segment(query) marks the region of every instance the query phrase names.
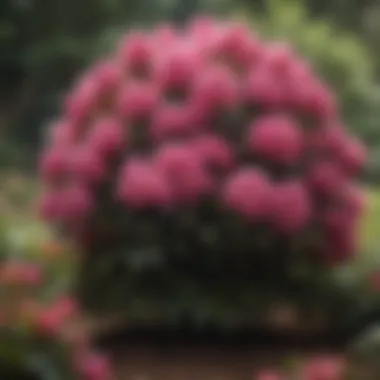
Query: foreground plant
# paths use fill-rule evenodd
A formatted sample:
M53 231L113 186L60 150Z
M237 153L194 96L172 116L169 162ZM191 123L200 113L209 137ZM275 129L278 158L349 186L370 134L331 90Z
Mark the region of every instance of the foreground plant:
M356 251L356 225L362 210L362 197L354 182L365 160L365 151L361 144L346 131L339 117L339 108L329 88L313 72L312 68L285 45L263 42L242 25L196 19L179 31L164 25L150 32L135 31L125 36L114 55L96 63L80 77L63 102L61 118L52 124L46 148L41 157L40 170L45 189L40 205L41 214L75 241L90 262L102 262L101 267L109 268L110 278L126 274L132 268L162 265L165 281L174 276L204 278L258 279L279 282L299 269L307 273L339 265L351 259Z
M62 291L67 284L68 270L67 256L63 257L63 247L53 243L40 245L40 260L31 260L27 257L16 259L9 258L0 265L0 373L2 378L47 380L53 378L59 380L108 380L110 375L108 362L103 356L91 351L82 317L77 308L75 300Z
M347 373L347 365L344 358L336 355L322 355L314 357L308 359L303 363L290 371L268 370L263 370L254 375L254 380L329 380L344 380Z

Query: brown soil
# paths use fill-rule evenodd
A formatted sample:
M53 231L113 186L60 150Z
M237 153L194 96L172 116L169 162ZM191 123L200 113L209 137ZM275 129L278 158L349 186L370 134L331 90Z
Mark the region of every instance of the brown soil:
M144 347L122 349L113 355L113 362L115 366L116 380L253 380L254 368L262 367L274 363L277 355L269 354L265 352L259 354L254 351L248 351L242 352L225 349L207 349L203 348L195 349L178 348L164 349Z

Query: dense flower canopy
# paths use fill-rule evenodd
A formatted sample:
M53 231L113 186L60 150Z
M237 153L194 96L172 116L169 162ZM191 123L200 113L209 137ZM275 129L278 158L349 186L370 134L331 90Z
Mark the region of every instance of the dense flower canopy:
M235 251L239 249L243 237L235 231L244 227L250 240L252 231L259 230L269 234L271 243L265 250L272 250L285 240L291 252L294 242L303 242L307 255L321 262L334 264L351 258L355 250L355 226L362 209L361 193L355 186L354 181L365 161L365 151L359 142L348 133L339 117L339 108L329 87L313 73L312 68L284 44L264 42L243 26L198 18L180 30L167 26L161 26L149 32L135 31L126 35L113 55L96 63L81 76L66 96L60 118L51 125L48 141L40 161L40 171L46 189L41 199L40 210L45 218L62 226L74 236L82 247L95 246L102 240L124 238L145 241L134 229L136 216L153 212L158 215L152 239L167 250L169 246L164 228L171 228L169 235L173 237L180 230L186 230L192 243L205 250L204 231L213 231L214 245ZM256 241L250 254L255 254L260 244Z

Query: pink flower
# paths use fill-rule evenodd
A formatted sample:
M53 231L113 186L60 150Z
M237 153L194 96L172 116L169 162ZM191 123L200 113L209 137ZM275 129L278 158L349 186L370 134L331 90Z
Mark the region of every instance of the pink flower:
M94 151L99 153L102 157L119 150L123 147L127 140L128 133L128 129L119 121L115 118L109 117L108 118L104 118L97 121L94 126L89 137L89 144L94 150Z
M284 379L283 375L276 371L272 370L266 370L268 371L263 371L257 374L254 378L254 380L284 380Z
M341 380L343 373L344 367L344 363L342 359L333 356L331 357L328 356L324 357L319 357L309 360L306 364L303 369L301 378L307 380Z
M264 61L263 64L268 65L272 71L275 77L279 79L283 79L283 76L287 74L294 66L296 64L292 49L288 44L279 43L275 43L270 45L265 51L263 58Z
M121 171L118 186L118 196L125 205L138 208L143 207L165 206L171 201L171 190L166 180L162 174L154 169L154 167L148 162L138 158L128 160L124 165Z
M192 38L196 38L197 36L201 38L213 33L215 33L218 28L218 26L216 22L211 18L206 16L197 16L190 21L188 27L189 34L190 34Z
M41 217L47 221L55 221L59 219L62 214L62 208L61 197L59 192L55 190L49 190L41 195L37 202L37 214Z
M87 183L96 182L104 178L106 174L106 169L103 157L100 154L93 146L81 146L75 150L72 154L71 161L72 172L76 179L80 180Z
M232 25L222 29L216 45L216 54L231 60L235 63L244 68L251 67L254 62L259 58L262 53L262 47L258 40L254 39L248 28L243 25Z
M196 200L201 196L209 192L212 186L211 181L207 174L203 165L203 160L191 146L182 144L177 144L173 143L162 147L157 153L154 162L155 168L167 178L174 192L177 201L182 202L191 202Z
M343 207L335 207L331 206L329 209L325 210L322 214L322 220L323 226L328 233L333 236L340 235L342 231L346 228L346 226L351 224L353 220L352 215L350 215L347 209Z
M66 99L65 109L67 118L72 122L76 124L80 124L84 122L87 118L91 116L94 111L95 110L99 100L99 85L94 79L92 75L88 75L83 77L79 83L68 96Z
M241 169L229 177L226 182L222 191L222 201L225 206L231 210L253 221L265 219L268 217L272 206L271 204L273 191L266 177L257 169Z
M273 201L273 206L272 217L275 228L284 233L295 233L302 229L309 222L312 212L312 208L308 193L305 187L301 182L295 181L290 181L277 185L274 190Z
M121 80L121 69L117 66L115 62L109 61L104 61L96 65L93 72L94 80L96 81L99 91L99 93L103 95L107 95L111 93L117 89Z
M122 90L118 100L118 107L120 115L130 120L135 120L146 116L152 113L159 100L159 95L158 90L154 84L150 83L128 83Z
M276 80L270 68L258 66L260 67L255 68L249 73L245 83L244 94L245 100L250 104L268 107L280 107L284 102L285 95L280 82Z
M297 113L305 113L305 99L308 95L312 86L312 81L313 77L309 66L303 62L294 60L287 63L288 67L285 71L285 61L282 66L281 77L281 82L285 105L289 106L291 110Z
M333 264L339 264L344 263L348 261L354 257L357 244L356 224L351 220L346 220L345 223L339 226L335 226L335 230L327 231L326 242L327 245L325 253L327 256L327 260Z
M346 186L343 192L342 196L343 200L348 212L352 217L356 218L361 216L366 207L367 201L365 192L361 189L352 185L350 186Z
M122 41L119 48L119 55L122 66L130 72L142 66L145 66L150 63L152 56L152 48L148 36L140 32L134 32L127 35Z
M38 265L33 264L14 261L13 263L12 261L4 264L0 271L0 282L4 284L11 285L16 285L35 286L39 285L43 282L44 278L43 273L41 269Z
M39 285L43 280L43 273L40 267L36 265L30 264L26 264L22 269L22 280L24 284L33 285L31 286Z
M314 163L311 167L308 176L308 184L313 190L322 194L336 194L341 190L345 183L345 177L339 166L333 162L325 161Z
M194 84L194 88L191 100L191 102L204 111L204 113L213 115L214 112L226 109L230 109L237 104L239 92L238 91L238 84L231 71L230 71L225 67L215 67L208 67L202 70L198 75Z
M294 164L298 159L300 155L302 147L302 133L292 121L286 118L278 116L267 116L269 117L264 117L252 123L249 129L247 140L248 146L253 154L281 163L290 164Z
M170 48L175 45L178 39L178 37L177 33L172 26L173 25L167 24L162 24L157 27L153 32L152 41L152 46L157 48L159 51L163 46L167 47L171 47Z
M41 312L41 314L37 317L35 322L35 326L37 330L40 334L51 336L56 336L59 332L62 326L61 324L61 320L55 315L49 312Z
M160 55L156 62L155 73L158 83L165 89L182 89L186 88L191 84L201 68L201 58L198 50L194 48L190 45L183 42L177 45L169 52Z
M167 137L178 135L183 135L191 131L197 127L192 123L193 115L190 108L186 105L163 105L158 108L154 114L151 126L151 133L154 138L160 141Z
M305 96L303 102L303 107L307 113L309 113L323 120L326 120L330 118L334 118L336 113L336 107L335 100L332 93L329 91L325 85L315 80L314 79L314 83L310 83L309 90Z
M109 361L103 356L91 353L86 354L81 356L76 364L76 368L78 372L83 380L106 380L110 378L110 373L111 373Z
M340 156L343 168L348 175L355 175L360 170L361 170L366 160L366 151L364 146L357 140L353 138L347 139Z
M62 147L57 147L53 146L42 153L42 155L40 158L40 163L39 167L42 178L47 182L54 181L63 177L67 172L69 168L70 162L70 150Z
M91 194L87 188L83 186L73 184L68 187L62 190L61 194L62 210L62 220L71 223L82 222L85 217L92 211L93 205L93 199Z
M233 154L231 149L228 145L226 141L219 137L215 135L211 134L203 134L195 140L194 145L196 150L208 165L218 168L227 169L231 168L234 162Z
M64 325L71 316L75 313L76 309L75 303L72 299L68 298L63 298L58 300L44 310L40 310L35 319L34 323L36 328L38 332L44 335L53 336L58 335L61 331Z
M320 155L327 155L333 158L338 158L341 153L345 143L346 139L345 133L341 125L334 124L332 125L328 125L309 133L308 138L307 148L309 148Z
M75 143L76 137L76 133L75 126L70 122L64 120L60 120L55 122L50 126L49 133L49 142L53 145L57 147L61 147L68 148Z
M40 310L35 319L34 323L36 328L39 333L50 336L54 336L58 335L61 331L64 325L70 317L74 314L76 310L76 306L73 300L69 298L63 298L58 300L44 310Z

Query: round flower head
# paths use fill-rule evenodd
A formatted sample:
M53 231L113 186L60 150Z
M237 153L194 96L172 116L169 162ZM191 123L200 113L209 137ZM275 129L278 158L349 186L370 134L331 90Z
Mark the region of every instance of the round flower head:
M268 116L254 121L250 127L248 135L247 142L252 154L263 157L269 160L286 164L292 164L298 161L301 152L302 144L302 134L297 125L296 125L289 119L277 116Z
M270 213L273 190L265 176L259 170L251 169L242 169L239 171L231 175L223 190L222 196L223 202L230 210L235 212L252 221L261 221L266 219Z

